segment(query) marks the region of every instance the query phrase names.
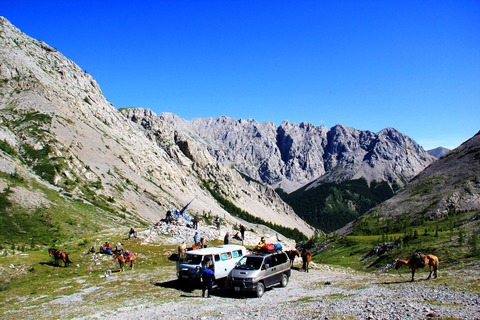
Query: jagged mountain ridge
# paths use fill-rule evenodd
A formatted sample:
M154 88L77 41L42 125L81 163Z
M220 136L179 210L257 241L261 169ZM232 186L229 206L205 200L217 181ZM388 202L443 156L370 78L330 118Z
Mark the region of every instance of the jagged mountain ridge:
M162 113L159 118L169 122L179 131L206 145L211 155L220 162L234 166L240 171L254 179L261 181L275 188L281 188L288 193L314 181L309 188L325 182L333 182L337 183L363 177L369 182L374 180L385 181L402 186L432 162L434 158L427 153L412 139L392 128L386 128L377 133L358 130L338 124L329 130L324 126L318 127L306 122L292 123L285 121L278 127L270 122L260 123L254 120L237 120L224 116L215 119L211 118L184 120L171 113Z
M133 222L137 220L156 221L164 216L166 211L174 207L179 208L196 196L195 200L189 207L194 211L204 211L236 221L220 205L203 186L203 181L214 181L218 192L238 207L267 221L291 228L297 228L307 235L313 235L313 229L302 220L268 187L245 181L238 172L222 165L194 141L183 139L168 122L160 121L151 121L148 132L144 123L133 121L106 100L95 80L73 62L48 45L25 35L4 18L0 16L0 139L8 145L0 148L0 170L7 174L17 173L26 177L32 177L46 184L51 189L90 203L106 198L107 205L122 212L125 218ZM142 114L142 119L158 117L148 110L136 110L131 113ZM18 204L23 201L19 190L14 190L10 200ZM9 187L9 181L1 178L2 191ZM38 191L38 198L46 198L43 193ZM9 154L5 149L14 149Z

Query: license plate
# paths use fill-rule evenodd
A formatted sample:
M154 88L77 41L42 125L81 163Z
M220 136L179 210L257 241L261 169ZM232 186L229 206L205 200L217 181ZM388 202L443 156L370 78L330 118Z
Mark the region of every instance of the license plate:
M186 279L190 278L189 277L188 275L183 275L182 277Z
M236 291L240 291L240 287L235 287L234 290Z

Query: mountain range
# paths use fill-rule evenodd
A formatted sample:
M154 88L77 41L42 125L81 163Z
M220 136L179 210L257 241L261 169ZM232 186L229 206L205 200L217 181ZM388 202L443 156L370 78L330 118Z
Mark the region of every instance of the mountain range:
M236 120L224 116L216 119L206 118L187 121L173 114L163 113L159 118L172 124L177 131L187 133L192 140L204 145L211 156L223 163L233 166L243 173L274 188L279 188L288 193L309 184L311 188L326 182L338 182L364 177L368 183L372 181L386 181L392 186L396 184L402 186L432 162L434 158L427 153L412 139L392 128L386 128L377 133L358 130L338 124L329 130L324 126L318 127L306 122L300 123L291 123L284 121L279 127L270 122L260 123L254 120Z
M132 108L119 110L106 100L94 78L47 43L30 38L0 16L0 186L5 205L1 207L2 223L9 226L9 236L23 234L30 230L25 218L60 223L59 233L85 233L94 225L99 228L112 225L147 224L162 218L168 209L182 207L194 198L189 210L209 216L222 216L235 222L234 212L242 212L275 225L296 229L311 237L315 229L304 221L273 189L289 193L302 188L309 190L328 183L340 183L363 178L368 186L385 182L396 191L435 160L414 141L391 127L375 133L338 125L330 129L308 123L290 123L286 120L279 126L269 122L261 123L251 119L237 120L226 117L185 120L171 113L156 114L150 110ZM96 219L76 213L76 219L71 219L73 203L87 207ZM49 216L53 208L60 208L68 213Z

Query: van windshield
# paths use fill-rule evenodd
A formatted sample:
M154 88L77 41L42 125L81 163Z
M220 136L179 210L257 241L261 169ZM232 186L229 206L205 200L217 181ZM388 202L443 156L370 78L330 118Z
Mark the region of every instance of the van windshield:
M261 265L262 265L263 259L262 257L248 257L246 256L241 259L237 264L235 268L235 269L252 270L256 270L260 269Z
M185 259L184 259L183 263L188 264L197 265L201 263L203 257L202 255L188 254L187 254Z

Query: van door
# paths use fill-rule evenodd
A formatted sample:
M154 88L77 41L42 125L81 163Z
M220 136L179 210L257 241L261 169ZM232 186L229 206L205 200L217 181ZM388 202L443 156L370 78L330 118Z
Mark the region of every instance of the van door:
M220 254L220 261L218 261L215 265L215 278L217 279L222 278L227 276L229 272L234 266L234 260L232 260L232 253L230 252L225 252Z
M274 262L271 256L267 256L264 260L262 268L262 272L264 276L263 280L266 287L267 287L271 286L274 282L274 277L273 273L275 272L275 267L273 264Z

